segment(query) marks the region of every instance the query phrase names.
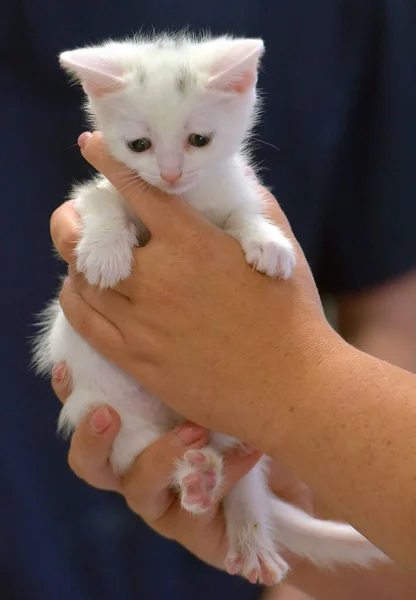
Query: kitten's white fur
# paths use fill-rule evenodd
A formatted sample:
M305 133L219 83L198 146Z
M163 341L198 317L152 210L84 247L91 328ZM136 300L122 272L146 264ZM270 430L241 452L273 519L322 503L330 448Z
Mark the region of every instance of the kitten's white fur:
M182 195L190 204L239 241L250 265L270 276L290 277L296 259L291 242L265 215L255 177L246 173L247 154L243 153L243 143L255 119L257 98L256 87L258 62L264 50L262 40L221 38L201 39L160 37L156 39L141 39L64 52L60 58L62 66L82 83L88 98L88 112L95 126L101 130L113 155L147 182L170 193ZM236 485L224 502L230 548L225 564L230 573L241 573L251 581L273 584L283 579L289 567L277 552L284 547L321 565L344 563L366 565L385 556L348 525L321 521L274 497L268 489L265 458ZM56 361L65 361L72 375L73 390L61 413L60 427L72 431L86 414L98 405L109 404L120 414L122 426L114 445L111 461L115 471L125 472L144 449L183 419L91 348L70 326L56 299L47 310L42 321L43 329L37 341L35 359L39 371L49 374ZM117 191L104 177L99 176L92 181L74 189L72 194L82 223L82 235L77 248L77 267L91 284L111 288L130 274L133 247L148 240L148 233ZM212 505L222 481L222 452L240 442L224 435L213 433L210 445L198 452L190 451L177 466L173 478L184 508L194 513L201 513ZM126 143L139 138L150 138L153 147L142 153L134 153ZM212 139L206 147L194 148L186 142L191 133L208 136ZM180 177L171 185L160 174L171 178Z

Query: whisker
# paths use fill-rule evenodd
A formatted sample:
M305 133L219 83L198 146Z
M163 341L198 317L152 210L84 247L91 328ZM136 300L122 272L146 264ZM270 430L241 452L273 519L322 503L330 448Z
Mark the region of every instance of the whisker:
M262 140L258 138L253 138L255 137L251 138L255 141L271 147L279 151L281 151L281 149L273 144L269 142Z
M134 187L141 191L145 191L149 189L151 187L149 183L139 178L132 180L128 182L123 186L119 187L119 192L123 195Z

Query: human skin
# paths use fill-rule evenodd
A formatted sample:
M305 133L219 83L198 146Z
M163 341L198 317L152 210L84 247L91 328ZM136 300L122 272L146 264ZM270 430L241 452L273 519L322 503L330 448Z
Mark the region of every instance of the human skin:
M354 292L345 293L336 297L337 329L344 339L359 349L410 371L416 372L416 321L415 317L416 295L416 270L412 269L377 285ZM290 577L291 581L320 600L367 600L371 599L384 600L412 600L416 595L416 574L402 570L393 564L381 566L367 571L340 569L335 573L315 569L312 565L305 562L297 567ZM311 600L311 596L305 596L304 592L291 586L285 585L266 590L263 600ZM317 502L316 508L319 513L325 515L325 511Z
M415 479L410 475L415 471L416 376L358 351L342 340L329 326L324 317L316 287L301 249L297 246L298 266L290 282L275 281L254 272L246 265L237 242L201 218L184 203L152 189L145 193L117 178L121 167L109 157L98 132L82 142L84 157L115 185L124 188L126 198L153 234L148 245L135 251L135 265L131 276L114 290L101 292L88 286L73 270L62 288L61 303L68 320L96 349L142 383L170 406L187 418L206 427L236 436L280 461L306 482L336 517L349 522L400 564L415 567L416 543L414 519ZM58 250L66 257L76 238L76 227L64 227L60 212L52 219L52 232ZM276 203L269 203L270 215L291 235L287 222Z

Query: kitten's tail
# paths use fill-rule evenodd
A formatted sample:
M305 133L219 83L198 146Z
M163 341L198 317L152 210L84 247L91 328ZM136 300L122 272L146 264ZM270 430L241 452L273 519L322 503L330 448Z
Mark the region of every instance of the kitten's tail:
M274 497L272 501L272 523L275 530L275 538L277 543L282 545L296 555L308 559L318 566L330 567L339 564L346 564L369 567L376 561L388 562L390 559L353 528L349 525L332 521L326 521L314 518L298 508Z

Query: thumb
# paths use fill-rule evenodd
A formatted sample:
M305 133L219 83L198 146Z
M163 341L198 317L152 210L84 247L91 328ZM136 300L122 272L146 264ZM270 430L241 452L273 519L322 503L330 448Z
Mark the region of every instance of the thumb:
M165 238L167 233L181 232L186 227L195 227L202 219L191 207L178 197L166 194L157 188L144 184L135 171L129 169L123 164L115 160L110 154L103 136L100 132L85 132L79 137L78 141L83 157L112 183L127 201L140 219L154 235L161 235Z

